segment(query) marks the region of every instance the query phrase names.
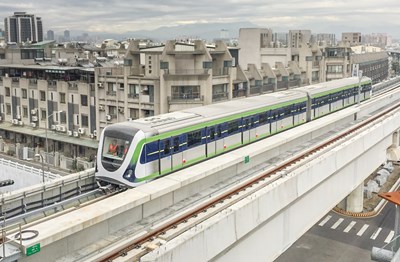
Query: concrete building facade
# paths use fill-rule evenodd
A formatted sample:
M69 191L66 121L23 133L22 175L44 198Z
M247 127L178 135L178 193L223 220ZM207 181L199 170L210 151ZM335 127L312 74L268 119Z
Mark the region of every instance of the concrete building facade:
M39 42L43 41L43 26L41 18L36 16L32 14L28 14L25 12L14 12L13 16L6 17L4 20L5 32L6 41L9 42L21 43L24 42Z

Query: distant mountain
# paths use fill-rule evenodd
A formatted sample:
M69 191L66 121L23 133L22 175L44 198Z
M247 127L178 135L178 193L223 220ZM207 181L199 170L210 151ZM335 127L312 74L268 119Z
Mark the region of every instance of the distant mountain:
M259 27L259 26L249 22L239 22L237 23L212 23L194 24L175 26L167 27L167 26L158 28L153 30L143 30L127 32L122 34L98 34L100 33L95 34L89 33L89 35L93 36L95 35L101 38L111 38L121 40L129 38L146 38L151 39L154 41L162 41L174 39L195 38L210 40L221 38L221 30L226 30L229 38L234 38L239 36L239 28L255 28Z

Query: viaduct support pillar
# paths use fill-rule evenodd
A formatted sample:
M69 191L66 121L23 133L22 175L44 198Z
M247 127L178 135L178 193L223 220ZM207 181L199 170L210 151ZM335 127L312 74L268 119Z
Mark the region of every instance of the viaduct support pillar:
M347 196L343 201L338 204L338 207L346 211L355 213L359 213L363 211L363 203L364 197L363 193L364 185L363 183L358 186L358 187L354 189L354 191Z

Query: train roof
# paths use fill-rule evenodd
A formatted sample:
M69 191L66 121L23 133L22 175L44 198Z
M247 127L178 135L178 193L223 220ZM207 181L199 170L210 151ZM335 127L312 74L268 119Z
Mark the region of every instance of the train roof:
M336 89L337 88L341 88L347 86L354 85L358 85L359 81L359 77L348 77L350 78L337 79L339 80L324 82L302 87L296 88L296 90L302 90L309 93L311 95L317 94L325 92ZM371 79L367 77L363 77L361 81L363 82L368 81Z
M234 114L239 114L247 111L278 104L297 99L306 99L306 92L311 95L326 92L334 89L357 84L359 80L358 77L350 77L352 78L347 78L293 89L245 98L198 107L186 109L179 111L159 115L151 117L143 118L129 121L130 123L143 130L143 131L163 133L177 128L181 128L190 125L196 124L203 121L210 121L219 118L225 117ZM362 81L370 81L368 77L363 77Z
M296 99L305 98L305 94L297 91L294 89L280 92L272 93L235 100L197 107L174 112L130 121L137 124L143 128L141 129L154 129L161 133L174 129L178 126L183 127L189 125L195 124L202 121L208 121L234 114L239 114L251 110L277 104Z

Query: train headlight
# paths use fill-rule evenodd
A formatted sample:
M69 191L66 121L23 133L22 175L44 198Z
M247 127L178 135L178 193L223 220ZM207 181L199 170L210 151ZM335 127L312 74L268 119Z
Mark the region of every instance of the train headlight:
M132 169L128 169L125 173L123 177L128 180L131 180L134 176L134 171Z

